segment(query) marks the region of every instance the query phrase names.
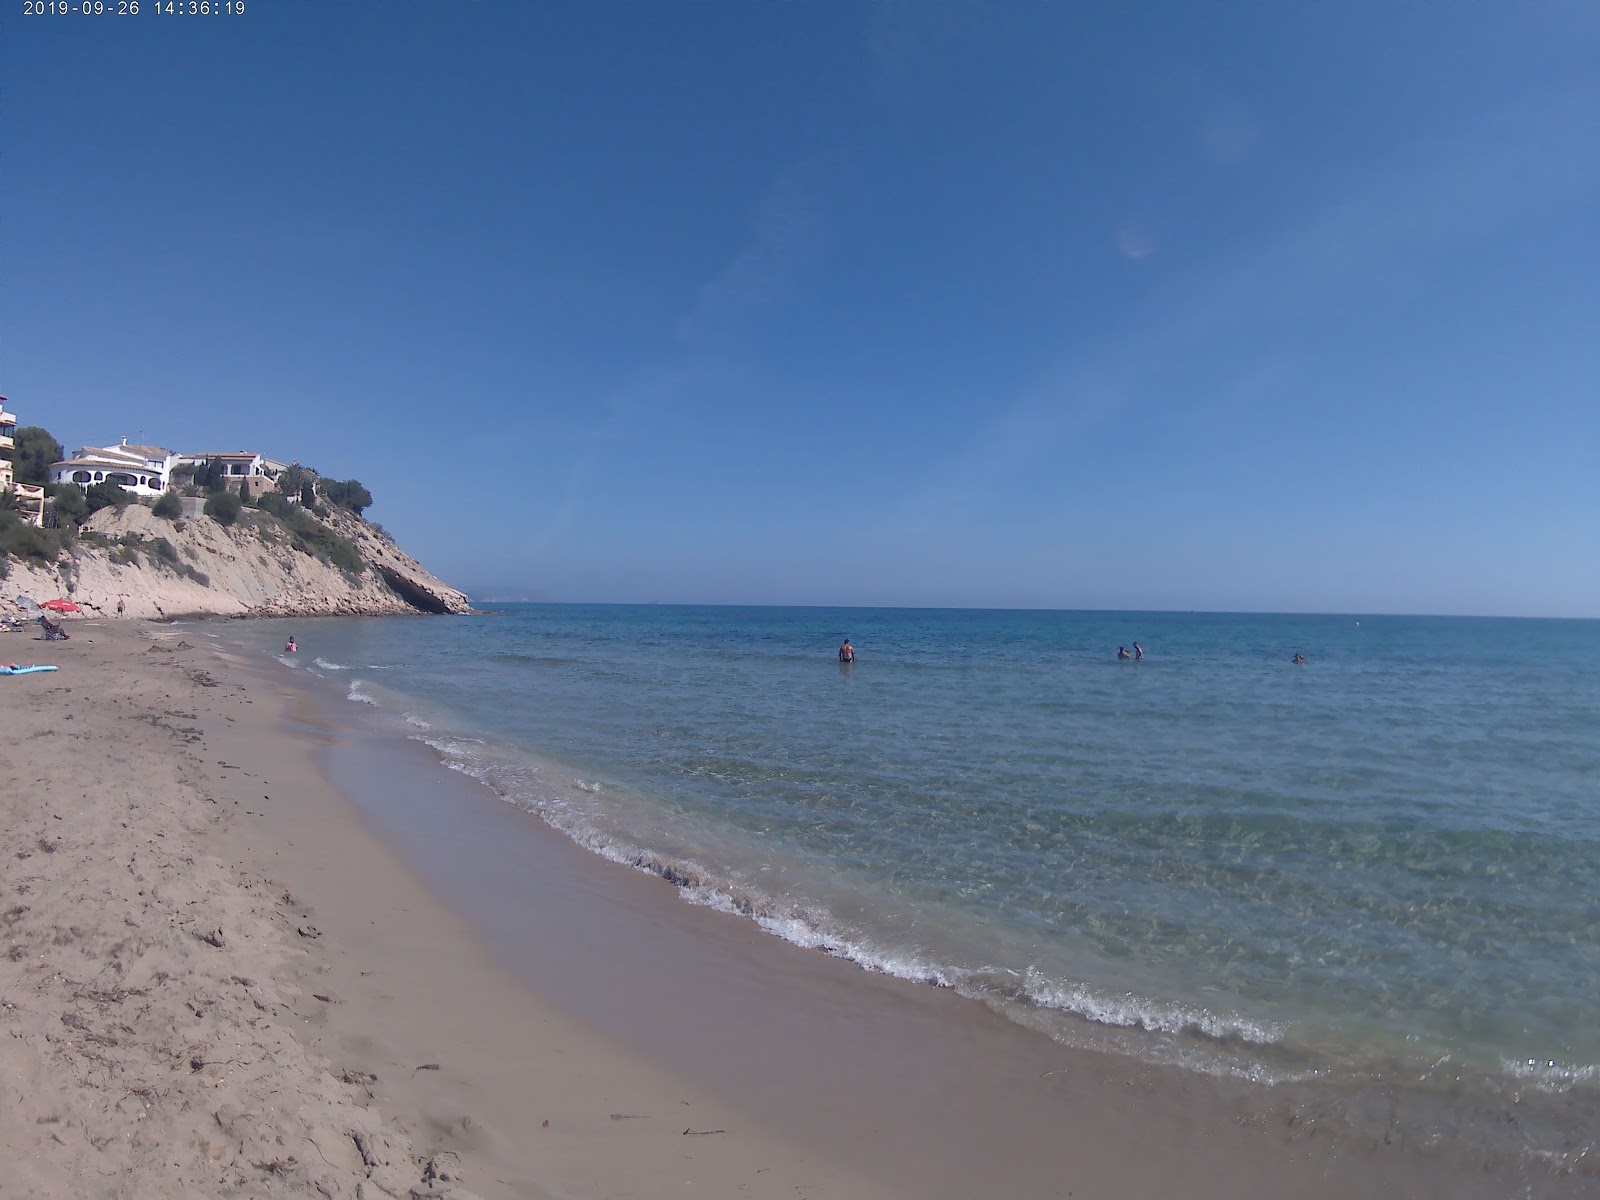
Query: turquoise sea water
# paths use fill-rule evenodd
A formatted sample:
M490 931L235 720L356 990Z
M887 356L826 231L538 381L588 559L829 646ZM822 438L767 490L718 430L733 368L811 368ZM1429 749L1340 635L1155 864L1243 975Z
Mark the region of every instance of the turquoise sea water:
M1533 1151L1569 1158L1593 1144L1600 1081L1600 622L1332 616L510 605L482 616L229 624L225 637L274 654L293 630L301 653L279 659L359 704L359 715L431 744L443 759L597 852L674 879L687 899L744 914L775 934L897 975L952 986L1062 1041L1273 1083L1396 1086L1482 1108L1538 1100L1544 1115L1526 1134ZM1115 649L1138 640L1146 660L1118 662ZM846 635L860 655L853 668L835 661Z

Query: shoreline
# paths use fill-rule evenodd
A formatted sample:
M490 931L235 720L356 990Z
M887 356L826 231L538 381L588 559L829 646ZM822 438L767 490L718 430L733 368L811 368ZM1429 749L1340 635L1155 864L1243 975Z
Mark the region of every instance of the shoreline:
M209 645L195 630L76 622L55 675L26 677L31 754L8 747L12 777L38 778L40 800L6 808L7 832L27 840L75 788L85 793L154 728L168 741L143 748L146 783L94 800L106 812L63 846L89 867L85 889L9 919L3 994L32 1011L0 1060L14 1102L0 1125L8 1158L42 1163L21 1195L212 1194L226 1176L262 1195L315 1194L316 1184L387 1189L361 1154L328 1157L357 1124L389 1139L391 1167L417 1176L392 1194L510 1196L642 1194L871 1196L962 1195L1271 1196L1578 1194L1583 1178L1504 1171L1315 1124L1297 1129L1280 1105L1204 1078L1058 1046L968 1000L788 945L733 917L680 903L665 882L601 860L409 745L375 744L266 667ZM315 1151L255 1161L209 1104L245 1087L229 1067L174 1068L137 1120L109 1096L128 1064L53 1087L43 1064L65 1053L49 1026L97 1004L76 1053L167 1051L203 1017L186 1012L207 956L256 986L237 985L239 1045L277 1047L274 1067L254 1075L255 1099L317 1095L321 1115L262 1119L259 1136L302 1137ZM170 1022L159 1047L87 1042L122 1035L95 1020L129 1001L63 996L42 972L75 953ZM153 1127L170 1152L148 1162L148 1191L96 1190L88 1171ZM159 893L131 912L99 904L140 864L106 843L143 843L171 856ZM10 895L38 864L33 856L4 864L2 912L29 904ZM82 1148L92 1118L124 1127L98 1151ZM411 810L371 820L385 793L415 800ZM28 1126L21 1114L49 1115L37 1089L57 1097L58 1121ZM107 927L56 945L45 927L85 930L95 920ZM112 918L140 925L131 950ZM78 762L60 739L71 721ZM170 938L147 938L164 916Z
M30 780L26 795L8 788L4 816L11 853L0 864L0 900L7 954L0 962L0 1014L12 1036L0 1042L0 1150L11 1169L0 1196L162 1196L551 1197L651 1190L657 1178L699 1179L707 1194L789 1195L809 1179L836 1195L885 1195L760 1131L560 1016L496 966L467 927L422 888L314 768L309 749L325 735L292 692L185 631L76 622L73 641L47 647L60 671L16 680L51 682L7 698L27 708L3 761L8 778ZM521 1107L542 1102L538 1140L509 1139L477 1093L510 1085ZM685 1137L683 1127L742 1128L741 1137ZM674 1123L633 1119L649 1108Z

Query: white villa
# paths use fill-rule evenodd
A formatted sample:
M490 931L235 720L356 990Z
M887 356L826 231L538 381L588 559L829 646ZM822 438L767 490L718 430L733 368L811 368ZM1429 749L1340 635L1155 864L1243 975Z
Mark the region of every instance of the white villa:
M273 483L287 469L287 465L266 458L262 455L246 451L230 452L211 452L177 456L176 465L188 465L198 467L214 462L218 464L229 486L237 490L238 483L247 480L253 483Z
M40 486L16 483L12 464L15 442L16 417L5 410L6 397L0 395L0 492L7 493L15 497L17 514L24 520L36 526L42 525L45 502L44 488Z
M76 483L85 489L97 482L111 482L139 496L156 497L166 490L172 469L177 463L179 456L161 447L142 445L130 445L124 437L119 445L110 447L80 447L71 458L50 466L49 475L51 483Z

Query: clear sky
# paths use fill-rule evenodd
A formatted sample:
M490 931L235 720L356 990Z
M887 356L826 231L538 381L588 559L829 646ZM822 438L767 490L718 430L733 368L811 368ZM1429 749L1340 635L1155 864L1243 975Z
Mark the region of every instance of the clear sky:
M368 485L376 518L429 567L477 595L582 600L1600 615L1600 7L1590 2L1490 4L778 2L248 0L244 15L26 16L9 0L0 30L0 381L23 424L44 424L69 448L127 437L185 450L248 448Z

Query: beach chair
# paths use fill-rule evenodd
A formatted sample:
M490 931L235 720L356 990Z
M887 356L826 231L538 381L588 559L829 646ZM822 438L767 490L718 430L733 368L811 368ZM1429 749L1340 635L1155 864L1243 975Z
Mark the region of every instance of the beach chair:
M49 617L41 613L37 619L43 631L43 641L54 641L69 640L70 636L59 623L51 621Z

